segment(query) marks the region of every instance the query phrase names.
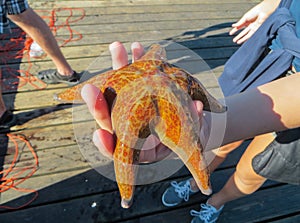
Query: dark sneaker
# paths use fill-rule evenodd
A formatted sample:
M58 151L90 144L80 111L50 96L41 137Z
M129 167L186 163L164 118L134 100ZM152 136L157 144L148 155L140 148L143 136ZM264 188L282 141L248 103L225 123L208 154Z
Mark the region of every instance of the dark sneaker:
M170 187L166 189L162 196L162 202L165 206L170 207L175 206L179 204L184 201L188 201L190 196L198 192L199 191L192 191L191 188L190 183L190 179L188 179L188 180L177 183L176 181L172 181Z
M6 110L0 119L0 132L3 133L5 132L9 132L9 130L12 126L16 125L16 118L12 112L7 110L7 112Z
M49 70L40 71L37 76L39 79L48 84L55 84L64 83L70 85L74 85L78 84L80 79L80 75L76 72L74 70L74 73L70 76L66 76L59 74L57 70L55 69L47 69Z
M207 204L201 204L201 209L199 212L194 210L191 210L190 213L194 218L192 219L191 223L214 223L217 221L220 214L221 213L224 206L224 205L219 209L218 210L214 207L213 206L206 203Z

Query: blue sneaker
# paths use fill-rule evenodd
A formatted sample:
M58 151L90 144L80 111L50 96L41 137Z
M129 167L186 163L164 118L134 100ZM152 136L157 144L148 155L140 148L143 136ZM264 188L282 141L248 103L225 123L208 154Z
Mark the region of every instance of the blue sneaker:
M192 219L191 223L215 223L217 220L224 206L224 205L220 208L218 210L214 207L213 206L206 203L207 204L201 204L201 209L199 212L194 210L191 210L190 213L194 218Z
M166 189L162 196L162 202L165 206L170 207L176 206L177 205L184 201L188 201L190 196L198 192L199 191L192 191L190 183L190 179L188 179L188 180L177 183L176 181L172 181L170 187Z

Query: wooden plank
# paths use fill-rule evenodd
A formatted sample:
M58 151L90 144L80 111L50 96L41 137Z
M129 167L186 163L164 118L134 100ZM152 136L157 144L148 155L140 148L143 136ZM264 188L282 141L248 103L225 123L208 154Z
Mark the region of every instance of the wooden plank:
M9 105L9 107L14 108L14 106L10 103L14 101L15 94L18 92L20 93L24 92L28 92L28 91L37 93L42 90L36 89L37 88L29 83L23 83L26 85L19 86L18 89L14 89L11 85L7 85L4 90L4 96L11 92L11 95L5 96L8 98L7 102ZM82 58L72 59L68 60L74 69L78 71L79 72L83 70L88 70L89 66L95 62L98 57L97 58L93 57L94 58ZM217 59L205 59L205 61L209 67L210 67L212 72L216 74L216 76L220 76L219 75L223 70L223 66L227 60L227 58L221 58ZM35 62L33 67L31 70L32 75L34 75L39 71L45 69L49 69L53 68L53 64L49 61L44 61L46 62ZM64 84L58 84L56 85L48 85L46 89L42 89L45 90L52 90L54 94L59 92L68 87ZM17 83L19 79L11 79L9 80L13 83ZM49 101L53 99L53 94L49 94ZM39 82L32 81L33 84L39 84ZM54 100L53 103L55 102Z
M272 188L266 190L262 190L244 199L240 199L230 203L224 208L224 212L221 217L221 222L227 222L238 221L238 219L242 219L246 222L261 221L266 221L275 217L282 215L286 215L295 212L299 212L300 209L299 204L300 195L298 186L290 185L283 186ZM256 213L254 215L250 213Z
M82 47L80 46L76 46L72 47L64 48L62 50L64 54L67 58L77 58L81 56L79 55L83 55L86 57L97 57L102 52L105 52L104 57L108 52L106 46L101 45L99 46L95 45L91 45L89 46ZM204 59L214 59L227 58L231 56L237 49L237 46L228 46L230 47L226 47L204 48L198 48L194 49L195 54L196 53ZM185 43L186 42L182 41L181 45L187 44L185 45L193 44L197 44L195 43ZM76 55L74 55L74 52L76 52ZM102 47L102 51L101 50Z
M86 169L89 165L86 160L82 155L79 149L77 144L73 145L66 146L59 146L55 148L49 149L43 149L39 148L36 152L38 156L39 166L39 170L34 174L34 178L35 177L57 173L70 171L71 170ZM17 168L23 168L29 165L32 166L34 159L27 148L23 148L20 152L20 157L17 163ZM12 153L11 155L6 155L3 168L8 168L11 164L14 154ZM12 176L14 173L10 174L12 175L8 175L8 178ZM22 174L19 178L23 178Z
M9 108L12 108L18 111L35 109L42 110L45 108L50 107L55 108L56 105L61 104L53 99L53 98L55 94L61 91L61 90L54 89L50 89L48 90L43 90L17 93L15 99L10 99L15 95L13 94L7 94L3 95L4 100L14 104L12 105L8 105ZM210 82L214 85L214 86L210 87L212 88L207 90L211 91L216 92L216 93L220 91L220 88L216 86L215 85L215 81ZM216 97L220 97L220 96L219 92L216 96ZM214 75L213 78L215 78Z
M5 100L14 102L14 107L16 110L20 110L38 108L42 108L48 106L54 106L58 103L53 100L53 95L63 90L61 89L52 88L54 89L38 90L39 93L36 97L37 90L29 91L25 91L21 94L17 93L15 96L10 94L4 94ZM211 60L223 58L223 59L227 58L234 53L237 48L235 47L227 47L226 50L221 50L221 52L218 48L210 49L198 49L193 51L198 54L203 60L207 60L211 59ZM88 51L87 57L91 57L89 58L90 64L93 64L95 60L91 62L92 58L96 58L97 53L98 49L94 50L94 45L89 47L85 48L83 52ZM214 87L218 86L215 77L212 77L214 80L213 84L208 84L207 87ZM108 55L105 57L103 57L103 62L111 63ZM203 82L205 82L211 78L209 72L208 75L203 77ZM71 54L73 54L73 50L69 52L64 51L66 55L71 57ZM83 63L84 61L78 55L78 62ZM209 70L211 66L208 64L203 68ZM81 49L79 46L77 50L74 51L80 51ZM14 96L14 98L10 100L8 99ZM43 63L45 67L46 62ZM99 67L98 70L102 70ZM101 68L105 69L106 67ZM42 63L42 61L38 62ZM183 63L180 64L184 65Z
M177 43L186 47L194 51L200 55L203 59L208 60L224 58L227 58L232 55L233 51L234 53L238 47L237 45L232 43L232 37L223 37L197 38L197 35L200 35L201 31L190 31L185 34L177 36L165 36L167 38L158 39L161 37L165 37L157 34L152 35L142 41L141 41L146 47L150 44L154 42L158 42L166 39L170 42ZM62 52L71 64L73 59L82 58L90 59L88 64L83 61L81 68L81 70L87 68L93 61L96 57L101 56L109 56L108 45L107 41L101 38L94 36L96 37L91 37L90 43L87 42L89 37L84 40L85 43L78 43L68 47L63 47ZM41 70L42 63L46 62L46 64L42 66L45 67L53 65L49 58L42 59L33 59L33 66L30 72L34 74ZM129 49L130 36L124 36L120 41L125 43L126 48ZM21 65L21 69L27 70L28 65L25 59Z
M71 46L76 46L97 45L104 44L104 48L99 48L99 52L107 50L107 45L112 42L117 40L123 42L131 42L135 40L146 42L166 40L177 42L182 42L187 44L194 43L193 45L191 44L190 48L211 48L231 46L237 46L232 41L233 37L228 35L230 23L223 26L216 26L208 27L204 29L194 30L187 31L187 30L183 28L179 28L176 30L171 30L163 29L151 32L146 35L142 33L133 32L119 33L100 33L94 34L84 33L82 39L78 41L70 42L65 46L61 49ZM32 58L32 62L33 61L49 60L49 58L37 59ZM20 61L8 61L7 64L16 63ZM21 49L21 45L20 47L14 50L18 50ZM26 60L23 60L22 63L26 63ZM65 36L58 36L63 38ZM6 63L1 62L2 64Z
M75 139L72 124L54 126L39 128L34 128L29 130L25 130L18 133L27 138L38 157L39 167L32 177L27 180L18 187L23 188L32 188L36 190L46 187L49 185L53 184L53 177L47 175L57 174L55 176L57 182L61 181L71 176L72 175L66 173L75 171L76 173L83 172L90 168L90 165L82 154ZM14 168L18 169L27 168L28 166L32 166L35 161L29 150L22 141L18 141L19 151L20 149L17 163ZM4 159L0 155L1 165L5 169L9 167L14 159L15 153L15 144L9 140L6 144L1 143L1 149L2 153L6 150ZM23 195L23 193L18 193L14 190L9 190L9 191L1 194L1 202L5 202L16 198ZM12 177L17 173L13 171L7 175L6 179ZM17 176L19 179L26 175L22 174ZM90 139L90 145L94 147L94 146ZM44 177L44 179L40 181L39 177Z
M71 203L74 203L74 207L80 207L76 203L80 202L80 203L84 204L82 207L85 213L91 211L95 212L99 211L99 215L97 217L98 222L112 222L116 220L119 220L141 214L161 210L167 210L167 208L162 206L161 202L158 195L162 194L165 188L167 188L170 182L168 181L164 181L158 183L146 186L139 186L136 190L134 203L131 210L125 210L120 207L120 200L118 192L116 187L114 184L114 190L109 192L104 193L91 194L90 196L86 196L79 199L71 199ZM53 190L58 191L58 195L62 195L65 190L62 189L60 183L59 183L47 188ZM64 203L69 203L67 206L71 204L67 201L63 201L53 205L52 206L50 202L50 206L46 204L39 206L51 210L51 206L55 207L58 206L64 205ZM90 208L92 201L96 201L98 205L94 210ZM199 194L193 198L194 202L198 198L204 197ZM87 221L92 215L89 214L82 217L87 217ZM5 219L5 215L1 214L1 219ZM98 184L93 184L92 187L94 188ZM62 182L63 186L64 185L69 183ZM101 184L99 184L98 188L102 188ZM38 210L41 208L37 207L38 208L32 208ZM64 216L68 218L73 216ZM78 185L81 185L85 182L80 182L82 183ZM92 180L95 183L98 181ZM74 179L67 179L72 181ZM55 195L56 199L59 197ZM119 212L119 214L115 213Z
M214 50L210 50L209 48L206 50L199 50L200 54L204 60L215 60L209 62L209 66L213 68L220 65L224 64L226 58L232 54L235 50L235 48L220 49L214 48ZM101 54L101 50L95 50L93 55L88 52L88 56L91 58L83 58L79 56L85 55L86 49L85 49L80 53L75 54L75 56L78 55L76 59L69 58L74 56L74 49L70 48L66 48L66 51L64 48L63 50L67 56L69 62L71 63L75 70L80 70L81 72L82 68L87 68L91 64L92 64L95 59L94 55L98 55ZM36 73L42 69L52 68L53 66L52 62L50 61L41 60L36 62L31 70L32 74ZM197 41L184 41L183 44L187 44L189 46L197 45ZM28 84L27 86L20 88L19 91L22 91L28 89L32 90L34 87ZM219 52L222 52L224 58L220 60L219 55L218 57ZM218 63L215 66L213 61L219 61L223 60L224 62ZM206 40L203 40L203 45L199 40L200 46L205 46ZM52 85L47 87L57 89L57 85ZM101 46L97 47L92 47L92 49L97 49L95 48L101 49ZM22 68L26 68L26 64L22 64ZM5 90L5 92L10 91L15 91L13 90ZM214 41L211 39L212 45ZM107 49L106 45L103 49ZM64 85L58 85L59 87ZM51 95L49 99L53 97ZM79 51L81 51L79 46ZM232 52L229 51L232 50ZM102 51L107 52L108 51Z
M202 24L201 20L185 21L179 21L180 24L176 25L176 21L144 22L139 23L125 22L113 25L109 24L95 24L94 29L90 30L90 25L82 25L75 28L75 30L79 32L83 35L82 39L77 41L68 43L68 45L85 45L89 39L89 37L94 38L98 37L100 39L96 42L105 43L110 43L116 40L123 41L129 40L129 42L136 41L145 41L169 39L179 40L191 38L193 34L198 38L218 35L222 37L228 36L228 32L234 20L229 20L225 21L221 19L217 20L206 20L204 26L200 25ZM63 29L58 35L59 44L61 43L60 39L68 39L70 35L70 32ZM95 39L92 43L95 43Z
M13 132L13 134L20 134L25 136L30 142L33 148L35 148L38 152L39 150L43 151L44 150L67 146L72 146L76 145L76 142L74 134L74 126L76 129L76 124L73 125L71 121L65 122L58 120L59 124L54 123L51 125L46 125L52 122L49 119L43 126L43 122L35 124L32 123L35 121L31 121L32 124L27 124L27 127L23 126L23 128L16 132ZM77 124L80 125L80 123Z
M39 157L40 168L33 176L20 185L20 187L34 189L39 191L39 196L37 201L31 205L35 206L50 203L71 199L73 196L78 197L93 195L95 193L104 193L112 191L117 191L117 187L112 181L101 175L97 172L89 168L90 164L85 162L81 155L77 146L72 144L68 146L61 144L59 139L56 147L44 143L40 140L39 136L35 136L30 140ZM221 186L233 171L231 168L236 163L244 149L242 146L240 149L236 150L228 156L228 160L219 167L222 168L212 175L214 190L219 190ZM23 193L18 193L13 190L11 190L2 194L1 201L3 204L7 201L13 205L20 203L25 203L26 199L28 200L29 195L22 198ZM186 168L182 168L171 176L167 182L171 180L183 180L180 178L185 178L191 176ZM22 167L24 164L28 165L33 159L24 156L19 162L18 167ZM11 148L10 154L5 161L8 165L10 163L9 159L13 156L13 152ZM48 188L54 187L55 192L52 196L48 196L49 192ZM69 193L65 193L67 188L71 187L71 185L78 185L73 189L67 190ZM153 184L146 186L151 188ZM26 130L24 136L27 132L31 132ZM53 137L51 133L49 138ZM59 188L55 188L57 184ZM49 141L47 138L45 141ZM164 182L159 182L160 184ZM46 193L44 188L46 188Z
M14 102L14 108L18 110L25 109L40 108L54 106L58 103L54 101L53 96L57 92L56 88L55 90L44 91L40 90L38 95L35 91L29 92L23 92L22 95L17 94L15 99ZM7 94L3 95L3 97L5 101L12 101L10 100L9 100L10 94Z
M64 125L72 123L72 105L61 105L50 107L40 108L42 109L24 110L15 112L17 119L17 125L13 127L12 128L13 131L22 131L30 129L34 129L38 128L54 126L60 125ZM68 126L65 126L66 129L68 129ZM87 121L89 120L84 120Z
M173 214L178 219L187 219L190 208L198 208L200 202L202 202L207 198L199 193L192 197L189 202L181 205L175 208L168 208L163 206L161 202L160 197L163 192L169 185L170 181L161 182L145 186L140 186L136 188L135 199L131 209L124 209L120 207L120 201L118 191L114 190L101 193L91 193L89 190L90 195L82 197L77 195L73 199L63 200L53 203L51 197L45 198L50 202L31 207L30 209L18 211L17 220L21 219L28 215L32 216L35 220L39 219L48 222L55 220L60 221L63 217L65 221L73 222L84 219L86 223L95 221L100 222L134 222L133 218L141 222L148 222L147 219L152 222L171 222L173 218L169 218ZM68 189L73 181L74 182L72 178L45 188L45 191L41 191L41 194L51 194L55 191L57 191L57 195L53 194L56 198L65 191L61 188L66 185ZM218 172L219 176L220 177L214 178L224 182L230 172L223 170ZM10 218L13 213L9 212L0 214L2 220L10 219ZM80 176L76 179L81 179L81 183L77 184L80 188L85 182L85 177ZM108 181L108 188L112 185ZM93 184L91 188L95 188L95 184ZM98 181L92 180L95 183Z
M141 5L133 4L129 6L128 5L124 5L121 7L109 5L105 6L84 7L85 14L85 18L96 15L99 16L113 15L136 14L143 14L147 13L151 14L160 13L169 13L184 12L186 13L197 12L200 14L204 12L219 12L219 15L225 14L229 11L235 13L242 13L248 10L250 7L256 5L243 2L241 2L230 4L219 3L215 4L204 4L199 1L199 4L189 4L187 3L183 5L176 4L148 5ZM63 8L57 8L42 6L37 5L33 3L31 6L39 15L44 16L49 16L50 11L57 9L62 10L57 12L58 17L66 17L70 16L67 10L63 10ZM81 16L80 8L72 8L75 9L73 15L75 17ZM86 22L85 19L80 22Z
M85 55L85 57L90 57L89 53L86 54L86 52L90 52L89 49L83 49L85 50L78 51L77 55ZM70 49L68 50L69 49L65 50L70 52L70 55L74 55L74 52L72 51L76 51L77 52L75 49ZM35 73L39 70L40 70L40 67L37 66L39 66L37 63L36 69L39 69L35 71L34 68L32 72ZM72 61L72 57L70 57L68 53L67 53L66 57ZM157 36L161 37L161 34L159 33L155 35L157 35ZM50 61L49 66L50 67L52 67L53 66ZM98 39L96 40L102 39L97 37L96 37L93 39ZM110 34L106 36L110 36L111 39L111 35ZM43 60L39 62L41 62L41 63L45 61ZM105 41L103 42L108 42L109 40ZM28 89L33 89L29 87ZM192 42L190 41L185 41L188 42ZM204 46L205 46L205 44L201 45ZM135 35L136 38L136 34L132 34ZM213 41L211 41L212 43L213 45ZM107 45L105 48L107 49ZM192 33L191 31L190 35ZM129 41L129 39L126 40ZM81 62L83 61L82 59ZM149 36L148 34L147 36ZM80 69L79 67L78 69ZM52 87L51 85L50 87ZM116 38L117 40L117 37ZM100 51L101 53L101 50Z
M33 1L31 0L30 3L33 8L42 7L50 7L54 8L66 7L70 7L70 5L73 7L94 7L115 6L120 7L128 5L140 5L145 6L150 5L148 0L119 0L111 2L112 1L92 1L94 0L86 1L82 2L82 1L48 1L47 2L43 1ZM151 5L166 5L175 4L179 5L192 4L199 4L199 0L190 0L182 2L183 1L177 0L161 0L163 1L157 0L153 0L155 1L151 1ZM216 0L208 1L210 0L201 0L201 4L215 4L220 2ZM238 0L227 0L222 2L223 4L227 4L240 3L240 1ZM256 0L249 0L248 2L249 4L257 3L260 1Z
M275 219L277 220L268 220L269 222L278 223L296 223L300 222L300 214L299 212L294 215L282 216L281 216L277 218ZM279 220L277 219L280 218Z
M218 222L241 222L246 223L263 221L264 222L269 222L267 219L274 216L278 216L282 215L286 213L292 213L295 211L299 211L299 205L297 204L299 200L299 193L297 193L298 187L290 185L279 187L275 187L263 190L257 192L252 195L230 202L225 206L222 213L219 218ZM161 213L156 213L152 215L140 217L126 221L121 221L128 223L141 222L145 223L156 222L162 222L167 223L172 222L172 219L180 219L185 222L190 222L192 218L189 213L191 209L198 210L200 209L199 204L201 202L199 199L198 203L185 207L178 209L170 209L170 211ZM290 204L288 205L283 205L279 202L280 200L285 201L288 195Z
M173 21L157 21L155 22L151 21L147 21L139 23L134 23L125 21L125 22L112 25L113 24L94 24L92 30L89 24L76 27L77 31L84 34L87 33L93 34L110 33L123 33L136 31L134 32L146 32L155 31L163 29L172 30L176 30L180 27L185 27L185 30L190 30L203 29L211 26L215 26L218 24L224 24L224 19L208 19L204 20L187 20L179 21L181 20ZM225 24L233 23L236 20L227 20ZM62 31L60 35L68 35L68 31Z
M173 12L167 12L163 11L168 7L160 7L160 12L155 12L151 7L150 11L148 10L141 13L137 13L133 8L129 7L127 13L117 14L103 14L98 12L105 10L100 8L96 9L94 8L90 10L85 8L86 13L91 14L84 17L80 20L70 24L76 30L79 26L84 25L107 24L113 25L121 23L138 23L145 22L172 21L177 18L180 18L180 20L190 21L195 20L213 19L234 20L242 16L242 12L228 9L220 12L208 10L204 11L203 7L199 7L202 5L198 5L198 8L203 12L195 11L188 11L180 10ZM59 19L56 24L58 26L63 25L66 18L68 18L69 10L64 12L58 12L57 16ZM81 18L81 14L74 9L73 21L74 20Z
M206 199L201 195L194 197L191 201L176 208L166 208L162 206L160 199L162 193L172 180L181 180L190 176L189 172L184 168L163 181L144 186L137 187L133 209L125 210L120 208L118 191L115 183L95 172L84 160L81 149L75 140L75 136L78 132L77 128L83 128L89 123L93 123L91 118L83 115L74 126L72 118L72 108L67 106L56 107L56 103L52 99L52 95L66 88L66 85L51 85L42 90L37 90L28 85L19 89L5 90L5 100L15 108L20 124L13 129L29 137L38 154L41 161L41 169L22 186L39 189L39 196L37 200L25 209L10 212L6 211L0 213L1 222L11 222L12 219L17 222L29 221L36 222L171 222L175 218L183 222L189 221L189 209L199 209L199 203ZM226 0L221 2L216 0L191 0L183 1L159 0L151 1L147 0L87 1L31 1L33 7L37 9L51 9L62 6L82 7L86 8L86 18L71 26L85 36L79 41L71 43L61 49L74 69L79 71L87 68L102 53L109 58L107 48L109 43L116 39L125 42L128 48L130 42L142 40L146 43L167 39L180 43L192 49L203 58L217 76L219 76L227 59L237 48L228 35L231 23L237 19L249 8L259 1L248 1ZM262 190L248 197L229 203L221 217L221 222L239 222L242 218L245 222L262 221L272 221L276 222L282 220L298 221L300 211L296 204L299 198L294 187L284 186L275 182L267 181ZM212 176L215 191L219 190L231 173L243 149L235 150ZM9 201L10 204L20 204L28 199L31 195L15 194L11 191L9 195L1 196L1 202ZM41 60L34 60L33 74L42 69L53 68L53 64L48 58ZM91 130L82 132L81 140L91 141ZM215 81L211 80L206 81L211 91L218 90ZM8 147L5 163L11 162L12 150ZM68 37L68 32L58 32L58 37ZM67 14L62 12L59 18L61 22L66 18ZM259 214L257 218L249 217L254 210ZM291 207L282 203L286 204L286 196L290 199ZM20 165L30 161L27 156ZM26 61L22 61L21 66L27 67Z

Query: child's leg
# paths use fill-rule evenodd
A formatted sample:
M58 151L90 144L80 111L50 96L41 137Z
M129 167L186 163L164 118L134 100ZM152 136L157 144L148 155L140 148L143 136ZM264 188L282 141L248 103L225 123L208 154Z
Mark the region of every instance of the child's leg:
M244 142L242 141L238 141L226 145L208 152L205 154L208 164L208 168L211 173L225 160L228 154L238 147ZM193 191L197 191L198 189L198 187L194 179L192 177L190 180L190 184Z
M222 189L217 193L213 195L207 202L212 205L218 209L227 202L255 192L267 179L255 173L252 167L252 161L253 157L264 150L274 139L274 135L271 133L267 134L255 137L246 150L240 160L236 168L235 172L230 178Z
M225 160L228 154L240 146L244 141L242 139L241 141L237 141L223 146L217 149L212 150L212 151L215 155L215 157L209 165L209 171L212 172Z

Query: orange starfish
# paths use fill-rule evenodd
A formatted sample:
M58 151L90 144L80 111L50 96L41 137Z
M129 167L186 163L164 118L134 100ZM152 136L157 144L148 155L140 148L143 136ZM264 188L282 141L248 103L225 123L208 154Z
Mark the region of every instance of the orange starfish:
M122 201L121 203L122 207L127 208L131 205L134 191L135 179L140 150L146 138L151 134L155 134L163 144L175 152L187 167L196 181L202 193L207 194L211 193L208 170L202 154L203 149L199 137L199 126L193 118L189 106L191 100L198 100L202 101L205 110L215 112L223 112L227 109L210 95L198 80L194 78L187 72L166 62L166 53L164 48L155 43L144 56L135 62L117 70L112 70L96 76L57 95L57 99L70 102L81 100L80 91L83 86L87 83L91 83L96 86L106 95L116 95L116 99L111 112L113 126L117 139L115 150L113 154L115 173ZM107 98L110 102L113 100Z

